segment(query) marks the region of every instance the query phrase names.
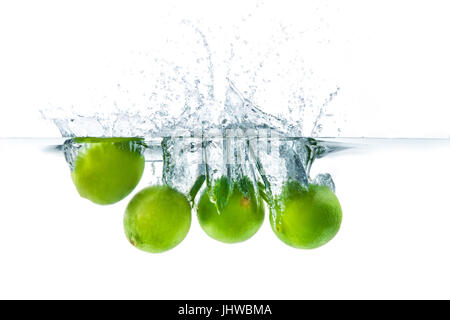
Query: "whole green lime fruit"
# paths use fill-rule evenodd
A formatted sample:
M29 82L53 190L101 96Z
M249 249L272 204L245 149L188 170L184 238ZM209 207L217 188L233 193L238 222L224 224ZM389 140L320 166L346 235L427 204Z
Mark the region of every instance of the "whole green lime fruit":
M199 222L204 231L212 238L225 243L235 243L245 241L254 235L260 228L264 219L264 205L260 197L257 196L252 181L247 177L240 178L236 181L232 181L224 176L216 181L211 191L205 190L200 199L198 204L197 213Z
M124 218L124 227L126 236L131 244L140 249L148 252L155 253L163 252L173 248L179 244L186 236L190 228L191 222L191 208L189 202L183 194L168 186L165 185L161 186L154 186L148 187L136 194L127 206Z
M138 138L75 138L74 142L81 145L79 149L73 165L73 169L71 174L73 182L79 194L83 197L97 204L106 205L115 203L121 200L131 193L141 179L145 165L145 159L143 155L143 140Z
M340 204L335 194L326 186L310 184L308 190L299 183L295 181L290 181L285 185L281 194L276 200L275 205L270 214L270 220L272 229L281 241L295 248L307 249L311 249L319 247L330 241L338 233L342 219L342 212Z

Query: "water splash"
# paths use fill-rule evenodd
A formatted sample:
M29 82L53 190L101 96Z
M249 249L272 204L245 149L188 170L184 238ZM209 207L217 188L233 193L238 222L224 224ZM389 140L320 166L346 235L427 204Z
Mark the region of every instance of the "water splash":
M334 192L335 192L335 185L331 175L328 173L322 173L324 174L319 174L314 178L313 183L319 185L323 186L327 186L328 188Z
M308 48L317 34L315 30L296 30L286 23L275 20L267 21L255 11L241 19L240 24L232 27L232 32L201 27L199 23L186 19L168 30L158 41L152 41L148 50L130 55L129 64L116 80L103 90L85 96L67 106L62 103L42 112L47 119L52 119L64 137L89 136L138 136L147 139L161 138L161 150L163 165L161 181L187 194L202 175L209 185L223 174L233 179L246 175L269 196L279 194L284 183L292 178L307 188L310 182L326 185L335 190L331 176L322 175L311 180L310 169L314 160L327 152L316 140L302 137L319 137L334 116L330 108L340 89L333 79L328 79L308 65Z
M132 53L117 79L97 90L88 89L86 94L77 94L67 106L67 101L54 101L51 107L41 111L44 117L53 121L59 129L63 137L86 136L139 136L148 138L161 136L198 135L235 126L246 129L268 128L288 136L320 136L325 126L330 126L329 121L335 113L330 112L330 106L341 89L333 81L308 68L308 47L315 43L310 39L317 35L316 29L296 29L281 20L263 21L258 9L265 4L258 2L255 10L242 18L240 22L229 30L213 29L185 19L175 25L171 25L159 39L152 39L147 50Z

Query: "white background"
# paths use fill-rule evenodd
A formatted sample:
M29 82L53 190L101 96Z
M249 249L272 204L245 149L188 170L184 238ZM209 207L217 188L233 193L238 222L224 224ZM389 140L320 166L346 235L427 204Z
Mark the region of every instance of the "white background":
M266 220L260 232L247 242L235 245L225 245L209 239L202 231L194 217L189 235L181 245L167 253L155 255L143 253L131 247L123 236L122 217L128 198L116 206L100 207L79 198L70 180L69 170L61 155L42 153L41 146L53 143L47 140L36 142L0 140L0 256L0 298L364 298L450 298L450 269L448 228L450 221L449 188L450 174L448 168L450 153L448 141L418 141L398 143L338 154L317 163L315 170L332 172L337 186L337 193L344 211L342 229L334 240L322 248L311 251L296 250L282 244L272 233ZM450 47L447 32L450 28L446 1L343 1L332 7L334 36L344 44L338 60L343 62L331 72L338 75L342 91L338 103L346 108L347 120L343 135L359 136L448 138L450 113L448 85ZM190 2L182 7L180 3L134 2L98 1L94 2L30 1L3 1L0 5L0 137L58 137L59 133L53 125L40 119L39 109L55 96L71 92L67 87L82 82L95 85L90 73L101 62L118 60L155 32L159 32L156 16L163 11L172 10L174 16L210 17L209 20L223 23L235 16L237 4ZM293 3L276 2L278 6L297 6L291 12L314 12L316 4L297 2ZM139 188L149 180L144 177Z
M254 11L258 14L260 23L253 26L250 34L263 38L258 29L267 33L263 21L286 16L286 24L297 24L300 30L323 28L323 32L311 33L331 42L331 46L320 47L312 38L309 54L318 58L314 69L335 78L341 90L334 107L337 113L345 111L346 115L342 136L407 137L450 137L448 84L450 47L447 34L450 24L447 18L448 7L446 1L342 1L338 4L332 1L245 1L197 1L171 1L163 2L133 1L129 2L111 1L39 1L1 1L0 9L0 137L57 137L60 133L51 125L42 121L38 111L62 96L66 102L79 100L79 94L83 88L101 87L102 83L117 80L107 68L127 68L127 53L145 48L161 33L176 31L176 23L185 18L209 27L213 30L224 29L241 24L243 19ZM255 9L258 3L263 3L259 9ZM220 37L215 44L220 47Z

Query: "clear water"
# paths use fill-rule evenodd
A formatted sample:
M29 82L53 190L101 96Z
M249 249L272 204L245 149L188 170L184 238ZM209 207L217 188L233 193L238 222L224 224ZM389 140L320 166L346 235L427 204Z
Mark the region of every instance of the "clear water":
M318 250L300 251L289 247L279 241L273 233L266 217L262 227L252 239L236 246L222 244L212 240L201 230L194 213L190 232L180 246L164 255L147 255L131 248L123 233L123 216L126 206L137 191L162 179L162 159L160 149L147 150L147 161L144 175L136 189L129 197L112 206L98 206L79 196L70 176L70 170L61 148L66 139L0 139L1 176L0 236L1 250L4 257L2 281L10 287L14 295L19 296L26 292L31 296L42 297L42 286L49 286L57 294L74 297L73 288L79 288L83 292L93 281L85 277L86 273L95 274L98 279L92 297L103 295L121 297L133 293L134 284L144 282L146 287L159 289L142 295L150 295L155 298L175 294L181 298L190 294L193 286L200 286L209 295L210 284L205 284L196 276L190 276L200 267L206 266L201 272L204 277L218 282L219 290L229 285L230 276L217 277L217 269L232 276L242 273L255 290L261 290L264 277L276 268L277 276L285 283L305 283L308 290L299 292L304 296L312 294L319 296L326 287L328 297L342 297L342 286L348 286L356 293L373 298L373 288L383 292L393 279L386 279L386 273L393 274L396 280L391 296L407 295L416 286L410 282L427 267L437 273L443 290L450 283L445 276L450 266L448 258L448 226L450 222L450 205L448 201L448 182L450 178L450 141L423 139L359 139L322 139L327 143L345 145L346 149L328 153L313 162L310 175L314 177L319 173L331 173L336 186L336 192L343 209L343 220L340 232L333 241ZM111 283L111 278L128 285L128 290L116 291L116 283ZM418 281L432 291L431 283L426 278ZM171 282L188 284L178 289L166 284ZM180 261L185 261L187 271L180 273ZM423 292L413 292L413 296L423 296ZM280 292L273 292L271 298Z

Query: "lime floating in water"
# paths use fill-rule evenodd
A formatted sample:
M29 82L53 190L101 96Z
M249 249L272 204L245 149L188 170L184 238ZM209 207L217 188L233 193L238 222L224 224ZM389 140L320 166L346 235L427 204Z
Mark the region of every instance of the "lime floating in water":
M126 236L131 244L140 249L148 252L155 253L163 252L173 248L179 244L186 236L190 228L191 220L191 208L185 196L176 190L164 185L165 186L152 186L144 189L135 195L128 205L124 217L124 227Z
M81 145L74 163L74 167L71 175L78 192L81 196L97 204L106 205L115 203L123 199L132 192L142 177L145 165L145 160L142 152L144 148L142 139L138 138L75 138L74 142Z
M232 182L226 177L222 177L216 181L215 185L211 191L205 190L200 199L198 205L197 213L200 225L209 236L216 240L227 243L233 243L245 241L253 236L260 228L264 219L264 206L261 199L257 196L252 183L248 177L244 177Z
M310 184L308 190L297 182L291 181L284 186L282 193L275 201L275 207L271 210L270 219L272 229L279 239L292 247L304 249L311 249L319 247L330 241L337 233L340 227L342 219L342 212L340 204L336 196L328 187Z

